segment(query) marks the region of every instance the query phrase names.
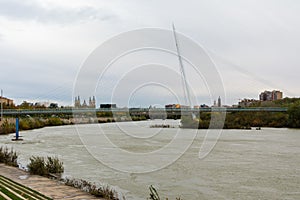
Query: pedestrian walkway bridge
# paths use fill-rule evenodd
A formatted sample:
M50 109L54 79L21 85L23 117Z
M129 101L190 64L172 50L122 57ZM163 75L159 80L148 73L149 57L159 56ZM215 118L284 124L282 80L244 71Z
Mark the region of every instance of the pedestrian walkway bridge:
M160 113L174 113L178 114L183 113L209 112L287 112L288 110L287 108L275 107L259 107L237 108L223 108L214 107L210 108L167 108L169 109L161 108L150 108L152 109L146 108L110 108L112 109L106 108L97 109L85 108L75 108L71 109L71 108L47 109L3 109L3 116L11 116L34 115L43 114L47 115L52 114L54 115L59 114L65 114L72 115L88 113L107 112L119 113L126 112L138 114L143 114L151 112Z

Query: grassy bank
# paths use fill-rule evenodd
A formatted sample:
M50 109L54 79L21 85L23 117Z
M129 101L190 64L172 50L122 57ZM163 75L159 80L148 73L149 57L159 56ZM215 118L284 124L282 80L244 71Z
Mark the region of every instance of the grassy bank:
M221 128L226 129L248 129L252 127L264 127L285 128L292 128L291 124L289 121L289 113L278 113L256 112L249 113L241 112L236 112L234 113L227 113L225 119L224 124ZM183 117L181 121L183 128L196 128L201 129L216 128L211 123L221 122L217 120L218 113L214 113L215 120L211 120L212 114L210 113L201 113L200 118L196 119L192 119L191 117Z
M192 119L191 117L184 116L181 121L182 125L182 128L192 128L205 129L212 128L235 129L248 129L252 127L271 127L280 128L289 127L289 117L288 113L278 113L256 112L251 113L239 112L233 113L227 113L225 118L224 125L223 124L216 126L212 123L222 123L222 117L218 118L218 113L213 113L213 115L210 113L200 113L200 118L196 119ZM212 116L214 116L214 120L211 120Z
M19 121L19 130L28 130L46 127L47 126L55 126L66 125L70 124L67 120L56 117L52 117L44 119L42 118L20 118ZM5 118L1 124L0 129L0 134L5 134L14 133L16 130L16 124L15 119L11 118Z
M49 117L45 118L35 117L24 117L19 119L19 129L20 131L25 130L29 130L41 128L51 126L60 126L64 125L83 124L104 123L109 123L127 121L139 121L148 119L143 116L142 117L122 118L119 117L115 118L110 117L88 118L69 118L69 119L57 117ZM15 118L4 118L4 119L0 124L0 135L3 134L15 133L16 129L16 125Z
M263 127L286 128L300 128L300 98L285 98L285 99L274 101L259 102L249 107L287 107L289 112L230 112L226 113L225 122L222 113L201 113L197 119L193 119L187 116L182 116L181 124L183 128L192 128L205 129L212 128L235 129L248 129L252 127ZM221 126L217 124L221 122ZM214 120L211 120L213 116ZM224 125L222 124L224 120Z

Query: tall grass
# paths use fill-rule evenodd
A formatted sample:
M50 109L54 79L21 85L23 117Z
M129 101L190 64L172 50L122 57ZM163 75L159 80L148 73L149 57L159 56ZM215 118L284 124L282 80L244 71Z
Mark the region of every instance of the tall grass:
M4 164L16 167L18 167L17 160L18 156L16 152L11 148L10 150L6 147L2 147L1 145L0 150L0 163L4 163Z
M10 122L9 121L9 120L5 119L3 123L1 124L0 129L0 134L6 134L15 132L15 124Z
M55 175L59 175L60 176L64 171L63 162L62 162L56 157L47 157L47 158L36 156L38 157L33 156L30 158L30 162L27 167L28 167L28 169L31 174L45 176Z
M51 117L43 119L42 118L22 117L19 122L19 130L30 130L38 128L42 128L48 126L58 126L70 124L61 118L57 117ZM15 119L13 118L6 118L0 126L0 134L5 134L14 133L16 130Z
M102 186L98 187L94 184L90 182L80 179L75 179L65 178L64 181L65 185L66 185L77 188L81 190L89 193L94 196L101 198L103 198L109 200L119 200L117 192L109 187L110 186ZM123 199L125 199L124 196Z

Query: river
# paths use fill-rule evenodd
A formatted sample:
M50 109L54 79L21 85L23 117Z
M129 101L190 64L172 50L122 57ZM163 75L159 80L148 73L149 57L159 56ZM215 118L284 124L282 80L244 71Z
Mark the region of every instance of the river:
M161 197L167 197L171 200L180 197L185 200L196 199L300 199L300 130L286 129L262 128L262 130L223 130L214 147L205 158L199 159L199 152L201 145L211 139L206 137L206 130L191 130L178 128L179 121L172 120L156 121L129 122L51 127L21 132L24 141L12 142L13 135L0 136L0 145L13 146L19 153L19 161L22 166L26 166L31 155L48 156L57 156L64 162L65 170L64 176L70 176L76 178L80 178L101 184L109 184L129 199L147 199L149 195L149 186L154 185ZM156 124L169 124L171 128L149 128Z

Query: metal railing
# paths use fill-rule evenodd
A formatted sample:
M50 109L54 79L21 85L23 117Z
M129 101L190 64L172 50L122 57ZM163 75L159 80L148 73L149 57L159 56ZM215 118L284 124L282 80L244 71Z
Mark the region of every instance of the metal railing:
M65 109L67 108L47 109L3 109L3 116L14 115L23 115L44 114L77 114L84 113L107 112L121 112L138 113L153 112L157 113L162 112L172 113L189 112L287 112L289 108L273 107L259 107L237 108L224 108L213 107L209 108L151 108L153 109L145 108L100 108L97 109L93 108L71 108Z

